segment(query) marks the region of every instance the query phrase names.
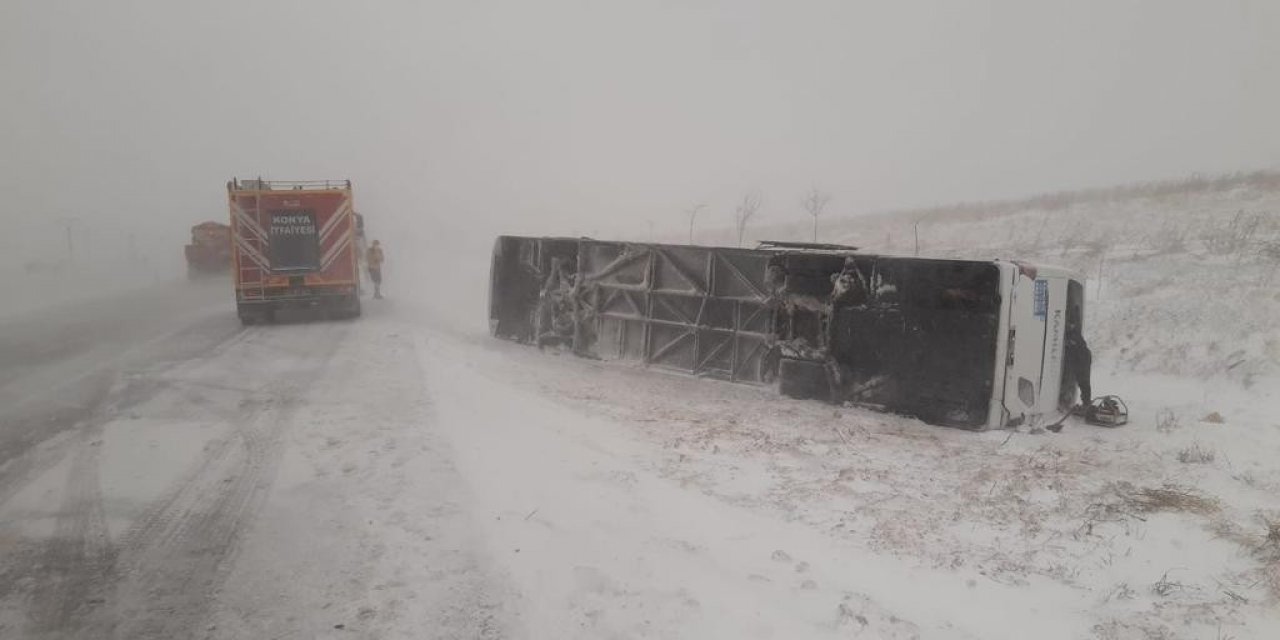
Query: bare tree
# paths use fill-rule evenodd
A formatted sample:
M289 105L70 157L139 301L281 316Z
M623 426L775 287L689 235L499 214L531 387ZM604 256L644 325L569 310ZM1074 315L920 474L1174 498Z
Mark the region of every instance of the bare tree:
M806 194L802 201L802 205L805 210L813 219L813 241L817 243L818 225L818 219L829 202L831 198L830 194L825 193L821 191L815 186Z
M697 214L705 209L707 205L704 201L694 204L691 208L684 210L689 219L689 229L688 244L692 245L694 238L694 226Z
M746 229L750 219L757 214L762 203L763 197L758 191L751 191L744 195L735 212L735 222L738 238L738 246L742 246Z

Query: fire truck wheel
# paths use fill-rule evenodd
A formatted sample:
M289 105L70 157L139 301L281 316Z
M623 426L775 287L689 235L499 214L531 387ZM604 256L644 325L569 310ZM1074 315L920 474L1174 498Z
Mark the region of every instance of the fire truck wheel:
M273 323L275 318L274 309L268 308L258 308L250 307L239 309L238 314L242 325L246 326Z
M342 312L340 317L347 319L354 319L360 317L362 311L361 308L361 303L358 295L352 295L348 297L346 305Z

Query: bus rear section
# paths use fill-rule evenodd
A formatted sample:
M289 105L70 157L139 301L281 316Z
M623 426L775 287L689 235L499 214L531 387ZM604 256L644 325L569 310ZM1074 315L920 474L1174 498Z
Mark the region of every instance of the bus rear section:
M1084 277L1064 269L1002 262L1002 297L1005 301L1000 329L1004 339L1000 346L996 379L1000 381L1000 388L992 399L992 427L1037 426L1075 405L1076 380L1066 366L1065 337L1068 324L1077 322L1083 331L1084 293Z
M349 181L282 182L255 180L232 180L228 185L233 242L233 261L238 315L245 324L273 321L279 311L290 309L313 309L330 318L350 318L360 315L360 291L357 240L358 231Z

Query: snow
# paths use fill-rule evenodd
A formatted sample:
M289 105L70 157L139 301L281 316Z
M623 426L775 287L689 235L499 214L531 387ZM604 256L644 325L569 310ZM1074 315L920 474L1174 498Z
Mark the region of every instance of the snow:
M374 316L348 326L343 342L289 419L288 439L272 491L251 536L241 548L241 559L220 589L209 638L281 637L292 633L307 637L345 637L348 632L371 638L503 638L500 585L487 577L486 559L474 549L475 532L465 507L469 501L447 445L431 427L430 403L415 353L412 329Z
M1280 195L1246 189L1167 200L1088 201L1051 214L1032 208L930 221L921 228L931 253L1055 258L1103 278L1101 298L1091 281L1088 334L1096 355L1094 388L1126 399L1132 423L1113 430L1069 422L1060 435L1028 429L977 433L929 426L907 418L780 397L772 390L592 361L490 339L484 332L482 295L487 255L466 260L466 244L388 271L387 300L367 302L359 321L239 328L225 291L171 286L39 312L0 324L0 350L37 363L0 363L0 612L2 637L395 638L1271 638L1280 636L1280 543L1268 539L1268 524L1280 521L1280 335L1272 319L1280 309L1262 255L1220 256L1201 243L1239 208L1270 210ZM1185 248L1120 230L1156 223L1195 230ZM910 216L830 228L872 239L910 222ZM1069 251L1050 247L1083 221L1090 236ZM1268 218L1254 241L1269 241L1276 228Z
M927 255L1017 257L1062 264L1103 280L1089 282L1088 331L1096 356L1094 389L1126 398L1133 423L1115 430L1070 423L1062 434L1022 431L973 434L930 427L911 420L777 397L773 392L542 353L465 333L427 338L428 378L467 477L476 488L476 506L493 551L524 596L522 628L532 637L819 637L865 633L871 637L1165 637L1266 638L1280 634L1280 548L1267 540L1268 524L1280 520L1280 419L1279 299L1270 288L1277 267L1265 251L1280 236L1280 191L1251 187L1230 191L1086 200L1061 208L1022 207L996 215L936 216L921 226ZM879 240L914 223L910 212L874 221L851 220L828 238L880 250ZM1241 211L1259 218L1258 230L1230 254L1211 246ZM1204 506L1141 509L1143 492L1164 490L1203 499ZM869 622L848 623L853 602L877 615L858 614ZM805 571L771 561L775 552ZM1221 425L1203 419L1214 412L1225 417Z
M1197 190L1162 195L1084 199L1054 209L1030 204L986 214L972 211L909 212L863 220L833 222L830 240L858 245L874 252L909 253L913 226L918 220L922 255L1016 259L1071 267L1087 277L1086 327L1092 344L1118 370L1145 373L1169 373L1200 379L1222 375L1241 382L1280 375L1280 335L1271 319L1280 313L1280 300L1274 286L1280 273L1280 189L1269 183L1227 191Z
M1280 426L1244 423L1246 412L1224 425L1189 424L1171 435L1153 429L1148 393L1161 398L1161 379L1133 381L1135 425L1114 430L1072 425L1061 435L1000 432L979 434L936 428L905 419L774 397L772 392L542 354L511 345L457 345L439 337L428 341L428 379L467 476L473 480L495 558L503 558L525 598L531 637L836 637L851 631L842 611L856 601L873 637L1140 637L1147 632L1201 637L1223 627L1239 638L1279 624L1265 571L1245 546L1221 535L1225 527L1261 535L1255 514L1276 508L1274 455ZM1113 503L1124 482L1135 488L1185 485L1219 500L1222 511L1209 517L1180 513L1140 514L1089 524L1098 504ZM1179 449L1199 439L1219 453L1214 465L1187 465L1176 460ZM1182 416L1255 398L1239 391L1179 405ZM1165 575L1183 586L1167 597L1149 589ZM781 565L771 559L776 550L792 560ZM1247 468L1252 487L1236 479Z
M463 364L474 355L438 336L424 348L429 383L436 392L436 413L456 443L465 476L472 479L479 513L494 557L502 563L522 594L520 620L529 637L588 638L611 637L841 637L868 626L880 637L1019 638L1052 622L1038 637L1076 637L1085 630L1068 614L1084 606L1083 596L1046 581L1034 592L985 580L973 572L939 572L875 552L855 539L826 536L821 530L738 506L696 489L693 482L674 481L652 462L665 456L659 443L636 441L634 431L607 419L565 411L565 407L486 372L498 363ZM993 602L1013 609L1000 617L991 615Z

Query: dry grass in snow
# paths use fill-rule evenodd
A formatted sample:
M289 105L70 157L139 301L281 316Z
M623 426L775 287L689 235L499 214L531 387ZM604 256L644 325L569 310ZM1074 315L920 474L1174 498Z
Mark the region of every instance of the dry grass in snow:
M912 212L824 223L825 241L844 241L878 251L912 253L906 241L918 223L923 255L1033 259L1072 267L1089 275L1087 332L1095 353L1095 391L1123 395L1132 410L1131 425L1110 430L1071 423L1061 435L1023 432L972 433L928 426L910 419L778 397L770 390L692 379L481 341L512 383L535 388L575 411L630 425L633 438L651 448L637 463L678 487L777 518L943 575L1037 590L1056 584L1086 595L1091 604L1080 612L1093 638L1280 638L1280 430L1280 280L1280 178L1206 187L1189 187L996 207ZM863 630L851 605L839 615L851 631ZM785 239L788 226L760 233Z

